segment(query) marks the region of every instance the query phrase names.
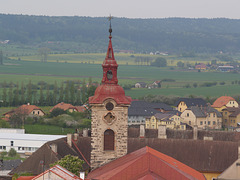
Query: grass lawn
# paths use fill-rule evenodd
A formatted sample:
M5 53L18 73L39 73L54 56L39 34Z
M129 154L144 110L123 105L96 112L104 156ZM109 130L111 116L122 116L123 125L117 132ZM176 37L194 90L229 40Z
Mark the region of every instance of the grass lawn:
M36 124L32 125L26 124L25 126L24 124L25 132L25 133L30 134L42 134L59 135L65 135L69 133L74 133L75 131L75 129L73 128L63 128L58 126L46 125Z

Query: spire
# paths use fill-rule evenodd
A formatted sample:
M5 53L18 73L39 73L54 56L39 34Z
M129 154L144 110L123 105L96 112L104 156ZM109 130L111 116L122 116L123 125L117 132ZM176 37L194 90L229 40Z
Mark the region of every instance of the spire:
M114 57L114 55L112 45L111 39L112 37L111 33L112 33L111 21L113 18L114 17L110 15L108 18L109 22L110 22L109 31L110 35L109 33L109 42L108 49L106 57L106 60L115 60Z
M111 36L112 30L111 23L111 19L113 19L114 18L110 15L108 18L109 22L110 22L109 31L109 41L108 48L107 52L106 57L102 65L103 69L103 76L102 83L105 84L117 84L118 82L117 75L117 71L118 65L114 57L114 54L112 46L112 40L111 42L112 34Z

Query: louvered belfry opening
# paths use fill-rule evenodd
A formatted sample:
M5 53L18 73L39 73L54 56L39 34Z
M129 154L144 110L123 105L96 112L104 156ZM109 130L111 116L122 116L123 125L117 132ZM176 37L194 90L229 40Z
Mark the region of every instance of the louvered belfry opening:
M105 131L104 134L104 150L114 150L114 131L110 129L109 129Z

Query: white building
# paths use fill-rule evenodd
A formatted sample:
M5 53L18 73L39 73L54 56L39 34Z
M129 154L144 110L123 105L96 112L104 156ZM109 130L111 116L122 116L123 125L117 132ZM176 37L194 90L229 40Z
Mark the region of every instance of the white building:
M6 128L0 128L0 133L14 133L21 134L25 134L25 129L20 129Z
M7 152L12 148L14 148L17 152L18 153L22 153L29 154L29 155L34 152L44 144L49 141L55 140L60 138L67 137L64 135L51 135L33 134L29 134L11 133L0 133L0 152L4 151L8 151Z

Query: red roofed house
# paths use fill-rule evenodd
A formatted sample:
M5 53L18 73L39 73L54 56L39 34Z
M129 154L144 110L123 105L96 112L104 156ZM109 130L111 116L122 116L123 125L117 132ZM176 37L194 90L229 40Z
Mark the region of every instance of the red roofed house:
M22 176L17 179L18 180L41 180L45 179L60 180L81 180L81 178L72 173L66 169L59 165L56 165L54 166L40 174L36 176Z
M77 111L77 108L71 104L67 104L67 103L62 102L60 103L59 103L53 107L50 111L50 112L54 111L52 110L58 108L65 110L63 111L66 111L72 112Z
M213 104L212 107L221 112L224 109L228 107L237 107L239 106L236 100L233 98L229 96L222 96L217 99L216 100Z
M157 151L147 146L124 156L109 163L99 168L94 170L88 174L88 179L99 179L118 180L125 179L123 180L140 179L154 180L157 179L175 179L188 180L192 179L202 180L206 179L203 174L197 171L182 163L171 157Z
M89 108L85 105L81 105L83 106L75 106L77 110L77 112L84 112Z
M204 63L200 63L196 65L195 64L195 69L204 70L206 70L207 67L206 66Z
M34 105L30 105L29 103L25 105L22 105L19 107L8 112L2 115L6 116L5 117L5 120L7 120L14 114L22 114L28 116L34 117L38 116L42 116L46 114L41 110L42 109Z

